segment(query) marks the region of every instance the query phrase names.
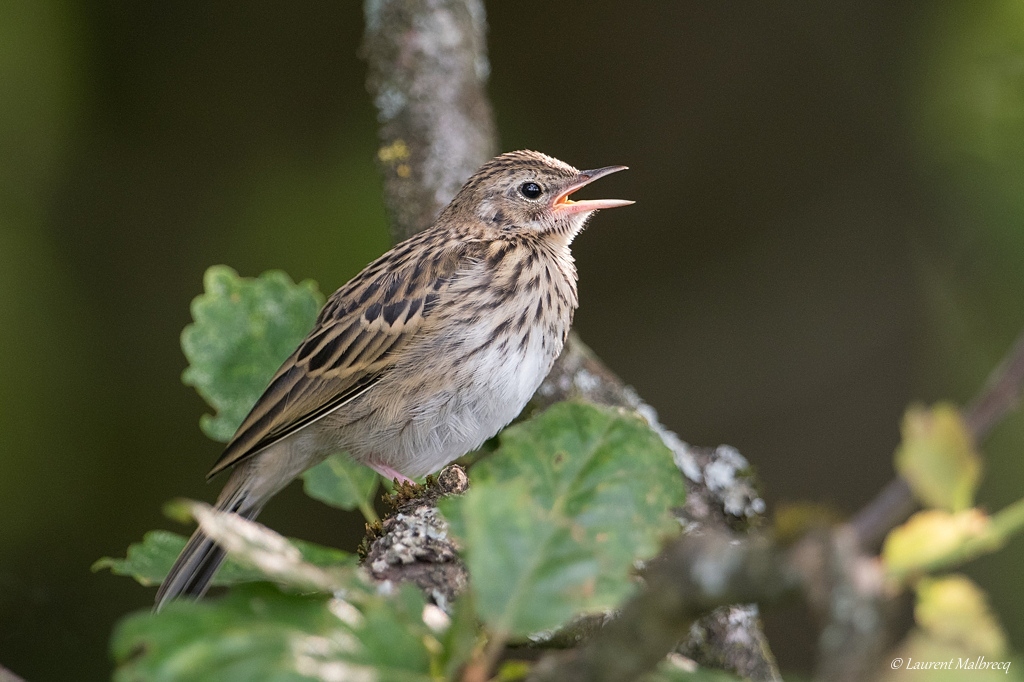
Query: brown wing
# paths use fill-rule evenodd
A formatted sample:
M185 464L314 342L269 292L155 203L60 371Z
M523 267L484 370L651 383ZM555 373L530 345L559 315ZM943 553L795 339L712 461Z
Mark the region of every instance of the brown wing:
M431 248L415 237L381 257L330 297L311 332L277 372L208 475L209 478L334 411L372 387L393 365L398 352L422 327L454 274L472 258L470 245L463 242L450 241Z

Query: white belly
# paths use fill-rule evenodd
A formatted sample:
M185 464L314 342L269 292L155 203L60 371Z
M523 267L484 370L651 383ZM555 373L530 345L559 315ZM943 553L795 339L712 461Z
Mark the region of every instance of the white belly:
M453 365L429 397L414 404L398 405L396 412L407 412L408 418L397 430L395 440L383 445L375 455L385 463L410 477L418 477L438 470L450 461L476 448L510 422L521 412L549 371L562 343L542 343L540 329L530 331L530 341L522 347L517 340L502 347L500 343L495 343ZM453 357L459 357L451 348L435 351ZM471 338L458 347L476 348ZM425 392L415 390L411 393L423 396Z
M324 420L318 430L321 450L345 449L357 461L388 467L412 478L435 472L447 463L476 448L515 418L523 409L549 371L564 342L576 302L574 284L567 279L556 296L542 289L526 287L512 294L516 299L496 309L459 306L487 276L482 270L465 277L450 288L430 319L430 327L401 350L402 360L364 394Z
M369 391L336 415L325 418L319 430L323 449L344 448L357 461L387 466L413 479L434 472L456 458L475 449L515 418L522 410L545 377L562 346L561 328L556 339L537 326L529 330L527 343L522 342L524 332L508 337L507 343L489 342L495 327L493 320L452 326L462 333L447 335L417 349Z

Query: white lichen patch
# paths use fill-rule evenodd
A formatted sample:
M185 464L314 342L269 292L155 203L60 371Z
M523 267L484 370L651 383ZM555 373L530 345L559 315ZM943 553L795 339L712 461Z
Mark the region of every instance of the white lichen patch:
M388 531L388 545L381 557L372 562L371 571L376 574L380 573L389 565L410 564L421 558L430 551L424 545L424 541L444 541L448 538L447 526L435 507L417 507L411 514L399 513L394 518L395 523Z
M586 395L600 387L601 382L600 378L587 370L582 368L576 372L573 378L576 390Z
M696 460L691 453L689 445L683 441L674 433L670 431L658 432L663 441L673 452L673 461L675 465L684 475L688 479L696 483L701 483L703 480L703 474Z
M728 606L726 620L728 627L725 641L730 644L750 646L756 644L752 633L757 632L759 624L759 611L756 604Z
M671 431L661 424L656 410L650 405L643 401L632 388L627 387L625 391L632 408L643 418L673 454L673 461L677 468L690 480L698 484L704 480L700 467L690 451L690 446Z
M749 463L733 446L721 445L716 448L712 460L704 468L705 483L709 490L719 498L725 512L737 517L751 517L761 514L765 511L765 504L742 473L750 467Z
M735 484L738 471L749 467L747 460L741 455L737 449L731 446L721 445L715 450L715 459L705 467L705 478L708 488L714 491L723 490Z
M749 463L733 446L723 445L716 448L709 462L702 467L691 446L661 424L655 409L641 399L632 389L627 387L626 394L631 406L659 436L664 444L672 451L674 463L687 479L697 484L704 484L725 513L740 518L751 518L763 514L767 508L764 500L760 498L745 471L749 469ZM688 503L696 502L692 497Z
M407 104L407 98L400 88L389 85L382 87L377 95L374 99L374 103L378 111L378 121L384 123L393 119L404 109Z

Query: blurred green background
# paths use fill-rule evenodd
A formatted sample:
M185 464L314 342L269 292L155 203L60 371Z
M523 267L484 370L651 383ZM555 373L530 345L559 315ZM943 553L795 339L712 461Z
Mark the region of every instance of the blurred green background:
M903 409L910 400L970 399L1024 322L1024 0L933 1L593 2L584 3L489 3L491 90L505 149L534 147L583 168L624 163L633 168L602 185L604 194L638 200L636 206L600 216L576 243L582 290L577 326L589 344L690 443L736 445L757 466L768 501L813 500L853 512L892 476L891 458ZM162 502L177 496L213 499L203 477L220 450L197 430L203 402L179 382L184 363L177 341L206 266L223 262L250 276L274 267L333 291L389 245L374 157L376 117L362 83L360 4L63 2L56 0L0 0L0 663L31 680L101 679L109 674L106 638L119 615L151 605L153 590L88 568L97 557L118 554L151 527L179 528L161 516ZM274 502L261 519L284 533L353 548L362 522L307 500L293 487ZM1017 650L1024 648L1023 543L1017 542L969 571L987 588ZM1024 491L1024 419L1015 414L989 441L984 503L996 510ZM813 630L796 608L771 617L768 633L785 669L806 669Z

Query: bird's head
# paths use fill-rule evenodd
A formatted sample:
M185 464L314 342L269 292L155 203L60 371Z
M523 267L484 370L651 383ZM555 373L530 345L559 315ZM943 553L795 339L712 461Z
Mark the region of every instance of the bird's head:
M598 178L627 168L623 166L612 166L584 172L556 159L535 151L516 151L503 154L486 163L470 178L452 203L451 209L460 212L469 211L486 229L502 232L535 232L563 238L568 244L583 227L589 217L597 210L628 205L634 201L613 199L573 201L569 196Z

